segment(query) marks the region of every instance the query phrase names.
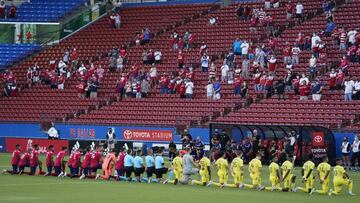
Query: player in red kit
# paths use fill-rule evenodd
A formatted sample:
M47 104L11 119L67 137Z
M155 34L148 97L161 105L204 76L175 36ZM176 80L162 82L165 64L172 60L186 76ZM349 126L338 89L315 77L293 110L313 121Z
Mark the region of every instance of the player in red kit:
M44 176L47 176L51 174L52 172L52 171L54 164L53 155L54 157L54 149L53 145L50 145L48 148L48 150L46 154L46 163L47 171Z
M126 155L125 150L125 148L123 148L121 149L116 161L115 168L118 177L123 176L124 176L124 159Z
M3 170L3 172L4 174L8 172L8 173L13 174L17 174L18 172L18 167L20 159L20 154L21 154L20 150L20 146L21 145L17 144L15 145L15 149L12 154L12 161L11 159L12 170L5 170L7 169Z
M89 145L86 149L86 152L83 159L82 166L82 176L81 174L80 179L84 179L86 177L90 174L90 170L91 156L91 148Z
M31 147L30 149L29 147L26 153L25 151L25 153L21 155L19 162L19 175L20 175L24 172L25 168L25 167L29 167L30 165L30 159L32 151Z
M75 149L74 159L72 163L72 166L73 172L71 177L73 178L74 177L78 177L79 175L79 168L81 165L81 152L77 149L76 151Z
M95 175L95 177L97 173L97 169L100 169L101 165L102 157L102 147L98 147L92 152L91 161L91 171L92 175Z
M66 153L67 147L65 146L63 146L61 151L57 154L54 164L55 172L56 175L58 175L58 177L63 177L67 175L65 171L65 167L66 161L64 159Z
M42 164L39 160L39 145L37 144L35 144L31 154L30 161L30 168L31 168L29 176L30 175L35 175L37 167L39 166L40 172L41 175L42 168Z
M74 172L73 169L72 165L75 160L75 156L76 150L74 147L70 153L69 159L67 163L67 165L69 169L71 176L72 176Z

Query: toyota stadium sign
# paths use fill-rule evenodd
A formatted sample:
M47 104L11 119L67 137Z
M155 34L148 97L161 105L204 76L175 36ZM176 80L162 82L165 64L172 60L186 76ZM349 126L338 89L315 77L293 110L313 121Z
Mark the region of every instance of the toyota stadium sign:
M124 129L123 132L123 138L124 140L143 141L166 141L168 142L173 140L173 132L170 130L151 130L131 129Z

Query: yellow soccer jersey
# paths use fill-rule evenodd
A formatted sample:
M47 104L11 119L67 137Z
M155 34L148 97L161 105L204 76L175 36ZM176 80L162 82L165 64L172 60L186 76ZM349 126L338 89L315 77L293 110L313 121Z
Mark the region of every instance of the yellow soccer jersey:
M304 174L303 178L306 178L307 174L311 171L309 170L312 170L311 175L310 173L309 178L311 178L312 180L313 176L313 171L315 167L315 165L312 161L308 160L310 161L306 161L303 166Z
M317 168L318 173L319 172L321 180L322 179L324 179L326 174L327 174L327 172L331 170L331 166L327 163L323 162L324 163L320 163ZM328 180L330 176L328 176L327 178Z
M258 159L255 158L253 159L249 162L249 171L250 173L255 175L259 175L261 174L261 170L262 166L261 161Z
M174 158L172 162L172 164L174 168L174 170L181 171L182 171L182 158L178 156Z
M281 168L283 173L286 173L287 170L292 170L293 166L293 165L290 161L286 161L282 164Z
M215 164L217 167L219 171L224 172L226 173L227 171L228 164L227 160L223 158L219 158L215 163Z
M276 162L272 162L269 166L270 177L278 177L278 172L280 167Z
M337 178L344 179L344 175L345 171L344 167L340 166L335 166L333 170L334 174L334 178Z
M233 160L231 164L231 171L234 173L241 173L241 169L243 166L243 160L240 158L238 157L234 159Z
M209 158L205 157L204 157L200 160L199 164L200 166L200 170L208 172L208 167L210 166L211 162Z

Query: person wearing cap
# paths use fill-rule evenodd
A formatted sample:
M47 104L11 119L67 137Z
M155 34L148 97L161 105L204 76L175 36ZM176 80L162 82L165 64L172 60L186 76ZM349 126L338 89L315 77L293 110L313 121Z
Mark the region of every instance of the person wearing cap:
M344 137L341 147L342 157L343 161L343 165L345 168L345 169L349 168L350 170L350 159L349 157L351 148L351 144L349 142L348 137Z
M108 130L108 131L106 135L106 141L108 145L109 149L114 149L115 147L116 141L117 143L116 136L116 135L114 131L113 132L113 128L110 127Z

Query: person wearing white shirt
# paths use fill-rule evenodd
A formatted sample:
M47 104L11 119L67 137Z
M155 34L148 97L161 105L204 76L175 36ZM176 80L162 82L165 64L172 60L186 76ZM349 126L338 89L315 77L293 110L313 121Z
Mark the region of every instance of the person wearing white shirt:
M308 76L307 78L305 74L302 74L302 78L301 76L299 83L302 84L303 84L304 81L306 85L308 85L310 81L309 82Z
M300 1L298 1L296 7L296 17L299 24L302 22L302 15L304 7L303 6Z
M226 62L225 60L223 64L221 67L221 81L227 81L228 71L229 71L229 67Z
M116 28L120 28L121 24L121 19L120 15L117 14L117 16L116 14L114 18L115 22L115 26Z
M85 66L84 65L83 63L79 68L78 71L80 74L81 75L83 75L86 70L87 70Z
M185 89L186 87L185 93L185 97L191 99L193 96L193 91L194 85L192 81L191 80L187 80L187 82L185 84Z
M352 97L353 89L355 85L355 82L352 80L348 80L350 81L345 81L344 83L345 89L344 94L345 92L345 98L344 96L345 101L352 101Z
M315 47L318 40L319 43L321 40L319 36L315 33L313 33L313 35L311 39L311 48Z
M205 54L201 57L201 61L202 71L204 72L208 72L209 62L209 56L206 54Z
M349 43L353 44L353 46L356 42L356 40L357 30L353 29L347 33L347 35Z
M214 90L213 85L210 80L209 82L208 80L208 85L205 87L207 95L207 99L213 99L214 94Z
M55 128L53 124L52 127L47 131L48 137L48 139L59 139L59 135L57 130Z
M156 64L160 64L161 60L162 53L161 52L158 48L154 53L155 63Z
M344 168L346 169L349 168L350 170L350 159L349 157L351 149L351 143L350 145L349 141L347 137L344 137L341 147L341 152L342 152Z
M356 135L355 135L353 144L351 145L352 149L352 153L351 162L353 168L351 169L355 170L359 170L360 160L360 142L359 137L360 139L360 134ZM358 162L358 168L355 163L356 163L356 159Z
M249 45L250 44L246 41L245 41L241 44L240 49L241 47L242 57L245 58L246 58L248 53Z

